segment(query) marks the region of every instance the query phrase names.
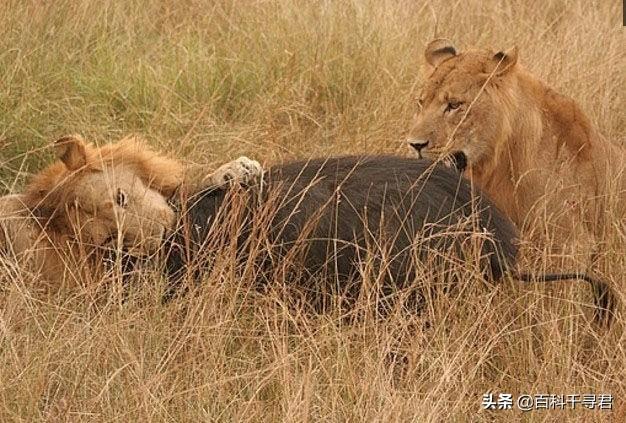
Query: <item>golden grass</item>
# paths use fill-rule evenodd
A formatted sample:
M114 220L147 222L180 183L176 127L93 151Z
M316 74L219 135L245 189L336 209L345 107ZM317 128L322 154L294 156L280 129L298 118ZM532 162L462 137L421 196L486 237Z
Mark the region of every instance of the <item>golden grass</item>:
M0 191L10 192L22 186L28 172L50 160L49 142L63 134L80 133L90 140L104 141L139 132L155 145L194 162L215 165L245 153L268 164L296 157L354 152L402 152L420 82L423 45L435 35L454 39L461 46L521 47L521 62L555 88L576 98L604 134L616 143L624 143L624 34L619 1L521 1L416 2L407 0L315 2L300 0L61 1L8 0L0 5ZM159 302L160 278L148 272L140 277L129 301L121 305L113 289L107 301L95 301L92 288L41 296L32 280L0 261L0 421L512 421L626 421L626 340L622 315L610 331L592 326L586 306L590 298L574 283L571 288L522 287L511 281L491 289L472 279L456 294L437 297L422 317L395 315L384 321L366 318L349 326L333 313L315 316L299 312L277 296L262 296L248 291L249 280L239 280L229 265L217 268L206 282L203 295L163 307ZM615 411L546 411L522 414L518 411L482 412L479 401L486 391L536 394L613 393ZM609 238L611 269L605 269L624 302L626 263L623 239ZM392 366L389 356L403 350L408 360L405 365Z

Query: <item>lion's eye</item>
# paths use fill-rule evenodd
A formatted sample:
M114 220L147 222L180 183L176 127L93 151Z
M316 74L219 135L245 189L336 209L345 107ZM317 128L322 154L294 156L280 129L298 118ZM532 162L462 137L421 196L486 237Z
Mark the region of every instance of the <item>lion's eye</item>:
M126 208L128 204L128 197L126 193L121 189L118 189L116 193L116 203L119 207L124 208Z
M449 102L448 102L447 106L444 112L446 113L457 109L462 105L462 102L458 101L451 101Z
M423 101L420 99L418 99L417 102L417 107L420 112L423 108Z

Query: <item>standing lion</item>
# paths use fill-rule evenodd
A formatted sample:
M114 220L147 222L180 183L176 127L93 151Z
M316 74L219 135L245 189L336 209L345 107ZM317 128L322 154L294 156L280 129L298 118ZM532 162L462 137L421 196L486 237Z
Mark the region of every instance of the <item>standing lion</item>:
M600 253L599 243L609 232L616 234L622 247L625 234L626 180L626 156L624 148L608 141L601 136L575 101L551 89L518 64L518 50L514 48L506 52L483 50L458 51L448 39L436 39L426 46L425 56L429 69L418 103L418 111L407 142L419 155L434 158L451 158L454 164L490 195L494 202L527 234L547 239L562 252L565 244L589 255L589 247Z

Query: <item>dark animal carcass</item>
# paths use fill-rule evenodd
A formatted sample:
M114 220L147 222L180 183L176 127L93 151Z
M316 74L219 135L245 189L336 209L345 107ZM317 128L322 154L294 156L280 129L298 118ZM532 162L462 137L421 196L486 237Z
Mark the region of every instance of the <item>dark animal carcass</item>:
M607 285L581 274L564 274L534 275L517 272L516 263L518 234L513 224L483 195L453 169L425 160L388 156L349 156L294 162L269 168L259 183L245 188L208 188L181 199L179 206L180 218L177 231L168 238L165 248L167 254L166 267L169 283L166 300L176 294L183 284L200 279L202 274L212 263L213 254L225 246L216 239L236 244L239 260L249 262L251 257L268 282L278 269L296 284L320 284L356 297L361 286L363 263L367 263L380 275L382 296L399 288L405 288L414 281L416 268L425 263L440 275L453 263L471 262L489 280L495 281L507 273L518 279L545 281L576 278L586 280L593 285L599 318L605 318L612 301Z

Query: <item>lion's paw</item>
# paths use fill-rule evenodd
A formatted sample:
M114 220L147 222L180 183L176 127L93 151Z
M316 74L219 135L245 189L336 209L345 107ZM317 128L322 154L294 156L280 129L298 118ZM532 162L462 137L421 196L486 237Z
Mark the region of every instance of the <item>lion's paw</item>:
M209 182L213 185L218 186L234 183L247 184L263 174L263 169L259 162L243 156L221 166L214 172L205 179L205 182Z

